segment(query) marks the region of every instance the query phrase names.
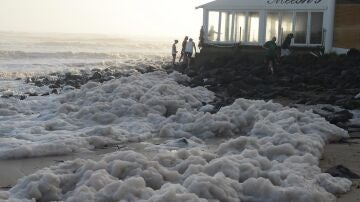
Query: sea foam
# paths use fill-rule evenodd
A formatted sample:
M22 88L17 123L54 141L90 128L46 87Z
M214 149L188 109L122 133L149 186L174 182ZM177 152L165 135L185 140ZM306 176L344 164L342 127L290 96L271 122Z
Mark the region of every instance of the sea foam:
M170 75L163 72L155 72L144 74L137 74L102 84L90 82L78 90L71 91L58 97L27 101L27 104L15 102L0 105L9 109L7 119L11 121L17 120L16 127L5 129L5 139L14 140L0 151L0 157L6 159L72 153L112 144L123 144L129 141L143 141L155 136L170 139L162 145L156 146L150 144L149 149L159 150L154 155L132 151L121 151L108 154L98 161L78 159L40 170L33 174L23 178L7 192L0 192L0 198L7 200L30 200L49 201L53 200L72 201L249 201L336 201L334 194L342 194L350 189L351 181L322 173L318 165L326 142L348 137L347 131L329 123L323 118L309 111L303 112L271 102L242 99L236 100L232 105L222 108L216 113L209 113L214 94L202 87L191 88L178 84L189 78L176 72ZM207 148L207 142L212 139L220 139L222 143L214 149ZM7 122L4 118L1 123L4 128Z

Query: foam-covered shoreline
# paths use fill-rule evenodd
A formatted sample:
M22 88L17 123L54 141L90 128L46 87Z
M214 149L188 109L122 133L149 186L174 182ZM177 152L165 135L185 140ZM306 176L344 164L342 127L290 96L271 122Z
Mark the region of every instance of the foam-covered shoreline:
M178 145L169 150L166 144L161 144L156 147L150 144L149 149L158 149L158 155L149 156L133 151L123 151L109 154L99 161L85 160L76 160L43 169L29 176L23 178L7 192L0 192L1 199L24 199L80 201L104 201L119 200L138 201L142 200L155 201L203 201L207 200L226 201L336 201L334 194L344 193L350 189L351 184L349 180L338 178L322 173L318 165L325 145L329 141L337 140L348 136L347 132L329 123L323 118L309 111L303 112L270 102L240 99L212 114L212 107L209 103L214 100L214 94L202 87L191 88L178 84L190 78L175 72L169 75L164 72L158 72L139 74L106 82L102 84L90 82L79 89L54 98L28 100L29 104L24 106L17 101L8 105L3 104L2 114L19 122L21 127L7 129L8 136L23 137L27 134L32 134L32 140L28 137L10 145L7 150L0 151L0 157L4 159L65 154L102 147L113 144L121 144L131 141L140 142L149 138L158 136L170 139L185 138L185 149ZM203 147L208 138L223 138L215 153ZM0 124L8 124L4 119ZM191 140L196 142L190 147ZM36 115L28 116L36 111Z

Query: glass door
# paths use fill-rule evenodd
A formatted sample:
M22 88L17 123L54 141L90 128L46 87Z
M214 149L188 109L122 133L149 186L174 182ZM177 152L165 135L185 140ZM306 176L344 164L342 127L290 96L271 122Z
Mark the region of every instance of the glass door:
M235 41L238 42L244 42L245 40L245 34L246 18L246 14L245 12L241 12L236 14L235 23Z
M283 14L282 12L281 23L281 30L279 41L282 45L282 43L285 39L288 34L293 33L293 12L284 12Z
M248 13L247 26L247 39L246 41L250 43L257 43L259 40L259 33L260 19L259 12L250 12Z
M310 44L322 44L323 42L323 13L321 12L312 12L311 15L310 38Z
M267 14L266 23L266 41L268 41L275 37L277 38L277 41L279 41L279 28L280 22L279 24L280 18L280 14L277 12L270 12Z
M307 44L307 36L308 18L308 13L306 12L297 12L295 16L295 43L298 44Z
M208 30L208 40L211 41L217 41L218 36L219 20L219 12L214 11L210 11L209 13Z

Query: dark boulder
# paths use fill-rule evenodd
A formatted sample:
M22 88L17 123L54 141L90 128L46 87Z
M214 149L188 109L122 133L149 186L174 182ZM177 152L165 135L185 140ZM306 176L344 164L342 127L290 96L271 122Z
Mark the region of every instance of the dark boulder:
M360 179L360 176L352 171L346 167L342 165L338 165L333 167L332 167L325 171L325 173L328 173L334 177L341 177L351 179Z
M358 49L353 48L349 49L349 51L347 52L347 56L352 57L360 57L360 51Z

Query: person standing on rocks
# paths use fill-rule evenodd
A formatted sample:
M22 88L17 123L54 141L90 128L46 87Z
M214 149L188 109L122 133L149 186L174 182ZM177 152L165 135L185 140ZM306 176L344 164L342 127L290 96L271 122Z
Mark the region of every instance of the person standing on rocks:
M195 43L194 43L192 38L190 38L186 45L185 49L185 53L186 57L185 55L187 62L187 66L189 69L190 65L191 59L193 52L194 49L196 54L196 47Z
M199 38L199 42L198 45L199 51L204 45L204 28L205 27L201 26Z
M208 33L208 38L210 41L214 41L215 39L215 34L217 34L217 32L215 30L213 25L212 24Z
M188 36L185 36L185 37L182 43L182 47L181 54L179 60L179 64L183 58L184 60L182 61L187 62L185 61L186 59L185 52L185 48L188 41Z
M281 57L285 56L289 56L291 54L290 49L291 42L294 37L295 36L291 33L287 35L281 46Z
M276 37L273 37L272 40L266 42L263 46L266 50L265 56L266 58L266 63L268 66L272 75L274 72L274 65L276 57L276 50L277 46L275 42L276 42Z
M173 58L172 63L174 67L175 65L176 55L178 51L177 50L176 45L178 42L178 40L175 40L173 45L172 46L172 56Z

